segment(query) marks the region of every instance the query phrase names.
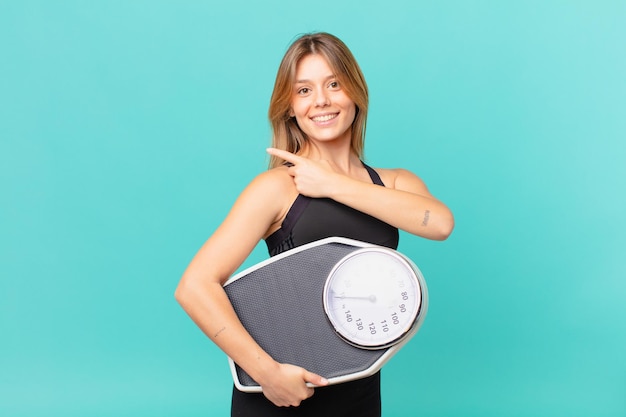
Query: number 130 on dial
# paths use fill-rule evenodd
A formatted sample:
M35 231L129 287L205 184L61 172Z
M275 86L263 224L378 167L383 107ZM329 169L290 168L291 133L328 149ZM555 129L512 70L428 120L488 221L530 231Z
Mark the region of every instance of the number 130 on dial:
M378 247L367 247L351 253L337 263L326 280L323 295L324 310L335 331L348 343L361 348L370 349L382 349L398 343L410 334L416 324L424 300L425 284L420 271L412 262L394 250Z

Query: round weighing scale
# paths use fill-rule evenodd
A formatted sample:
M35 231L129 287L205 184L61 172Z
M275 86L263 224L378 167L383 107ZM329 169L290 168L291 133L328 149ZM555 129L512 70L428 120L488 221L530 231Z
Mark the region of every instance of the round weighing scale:
M331 385L373 375L416 333L424 319L427 309L427 290L423 276L415 264L405 256L392 249L346 238L332 237L303 245L268 259L232 277L225 283L224 288L242 324L260 346L278 362L294 364L325 377ZM245 392L260 392L261 388L248 374L229 358L231 370L236 388Z

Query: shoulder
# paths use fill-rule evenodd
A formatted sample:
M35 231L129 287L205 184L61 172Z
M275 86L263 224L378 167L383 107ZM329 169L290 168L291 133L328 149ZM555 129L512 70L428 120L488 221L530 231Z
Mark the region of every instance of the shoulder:
M298 193L292 178L289 174L286 165L268 170L256 176L244 191L241 196L241 200L249 209L254 210L255 216L267 217L268 222L266 230L263 237L266 237L279 228L293 202L297 197Z
M254 204L257 209L261 209L266 208L270 210L280 212L284 211L285 207L290 205L297 195L297 191L291 176L289 174L286 167L277 167L261 173L256 176L249 184L243 192L242 197L247 201Z
M287 192L293 187L293 182L290 175L288 174L287 167L281 166L282 167L273 168L259 174L252 180L248 186L248 189L258 192L274 194L278 193Z
M427 187L423 180L412 172L406 169L400 168L374 168L381 178L386 187L406 191L423 193L428 191Z

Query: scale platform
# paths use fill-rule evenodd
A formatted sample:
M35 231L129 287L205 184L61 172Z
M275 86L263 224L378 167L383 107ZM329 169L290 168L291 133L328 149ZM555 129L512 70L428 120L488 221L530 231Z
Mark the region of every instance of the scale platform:
M425 318L428 301L426 284L420 271L409 259L395 250L347 238L331 237L304 245L270 258L233 276L224 284L224 288L242 324L261 347L278 362L294 364L325 377L332 385L373 375L416 333ZM401 259L406 265L407 273L412 274L417 283L417 294L413 294L415 309L411 322L400 339L381 347L365 347L356 345L338 331L330 319L325 308L324 299L327 283L340 264L355 254L359 254L368 248L375 249L377 256L383 255ZM261 388L248 374L229 358L230 366L236 388L245 392L261 392Z

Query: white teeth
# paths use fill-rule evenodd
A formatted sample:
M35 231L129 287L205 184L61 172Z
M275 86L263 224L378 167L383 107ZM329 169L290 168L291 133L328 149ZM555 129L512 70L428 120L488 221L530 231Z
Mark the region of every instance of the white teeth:
M319 116L312 118L313 121L318 122L324 122L332 119L336 117L338 115L336 114L331 114L327 115Z

